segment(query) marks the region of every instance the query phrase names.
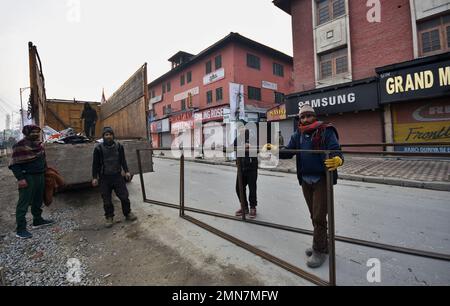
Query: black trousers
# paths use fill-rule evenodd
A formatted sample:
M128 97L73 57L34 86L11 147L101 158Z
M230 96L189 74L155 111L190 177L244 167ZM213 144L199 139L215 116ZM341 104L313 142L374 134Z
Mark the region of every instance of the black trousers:
M250 201L250 207L252 208L256 208L257 204L257 182L258 170L256 169L253 169L249 170L243 170L242 172L243 188L243 193L244 197L243 201L246 208L247 210L249 206L248 202L249 203ZM239 199L240 200L239 182L239 178L237 176L236 183L236 192ZM248 184L250 194L249 195L249 199L247 202L247 197L246 188Z
M92 122L85 122L85 131L86 137L91 138L93 138L95 135L96 124Z
M105 213L105 217L114 217L114 207L112 201L112 191L114 190L116 196L120 199L124 216L127 216L131 211L129 198L129 194L127 189L125 181L121 174L109 176L105 175L100 178L100 185L101 193L103 200Z

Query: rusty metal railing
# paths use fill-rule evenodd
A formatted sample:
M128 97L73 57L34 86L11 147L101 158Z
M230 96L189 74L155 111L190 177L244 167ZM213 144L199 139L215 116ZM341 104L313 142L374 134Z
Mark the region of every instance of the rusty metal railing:
M446 261L450 261L450 254L444 254L408 248L341 236L335 236L334 191L333 181L330 172L326 171L328 223L329 271L329 281L324 280L283 260L257 248L245 242L219 230L186 214L186 211L213 216L225 219L239 221L312 236L314 231L278 224L250 219L247 220L244 213L241 218L216 212L199 209L185 206L185 186L184 182L185 166L185 161L184 150L193 150L196 148L182 148L178 149L168 148L153 148L144 150L137 150L138 163L143 197L143 201L147 203L171 208L178 209L180 217L201 227L285 269L317 285L336 285L336 264L335 241L337 241L399 253L433 259ZM140 151L168 151L170 150L181 150L180 165L180 177L179 204L176 204L153 200L147 198L143 174L142 172ZM324 154L327 159L334 153L366 154L381 155L406 156L429 156L450 158L450 153L421 153L399 152L375 151L366 152L356 151L310 150L282 150L282 152L298 154L303 153ZM242 176L239 157L237 161L239 191L240 195L241 209L244 210ZM374 147L401 146L402 144L352 144L348 145L341 145L348 147L362 147L367 146ZM450 146L450 143L438 143L437 145L441 145ZM426 146L432 146L428 142ZM256 150L259 152L260 148Z

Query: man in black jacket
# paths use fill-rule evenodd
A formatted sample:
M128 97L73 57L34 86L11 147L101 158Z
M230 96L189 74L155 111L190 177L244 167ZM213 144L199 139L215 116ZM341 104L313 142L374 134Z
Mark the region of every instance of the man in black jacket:
M86 137L90 138L90 139L94 137L95 135L96 123L98 119L97 112L91 107L89 103L85 103L84 106L83 113L82 111L81 119L84 119L84 126Z
M249 152L250 148L250 131L243 126L241 126L238 131L239 135L234 141L234 145L237 150L238 160L240 165L242 176L243 200L245 209L244 213L240 208L235 214L237 216L241 216L245 213L250 215L248 216L253 219L256 218L257 212L256 213L257 201L257 187L258 165L258 156L251 157ZM236 192L239 200L241 200L239 184L239 177L236 178ZM247 184L249 187L249 199L247 200L246 190ZM249 208L249 203L250 205L250 211Z
M92 184L95 188L99 183L103 200L106 220L106 226L109 228L113 226L114 208L112 201L112 191L114 190L122 205L122 211L127 221L135 221L137 218L131 211L128 191L123 177L121 173L123 169L127 181L131 181L131 175L128 169L123 146L114 140L114 131L109 127L105 127L103 131L103 143L96 146L94 150L92 173L93 177Z

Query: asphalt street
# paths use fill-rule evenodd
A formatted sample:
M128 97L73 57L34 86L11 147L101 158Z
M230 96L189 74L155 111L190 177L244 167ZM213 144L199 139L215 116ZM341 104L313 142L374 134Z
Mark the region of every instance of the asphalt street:
M449 192L418 189L341 180L335 188L336 235L344 236L440 253L450 254L450 205ZM375 258L381 263L381 285L450 285L450 262L418 257L337 242L336 246L337 262L337 285L372 285L367 280L367 273L374 266L368 266L368 260ZM306 267L304 250L311 245L312 237L256 225L192 213L187 213L194 217L303 269L316 274L324 279L328 278L328 263L318 269L313 270ZM295 175L291 174L269 172L260 170L258 178L258 220L307 229L312 229L308 210ZM185 205L191 207L233 215L240 206L235 192L236 168L186 162L185 175ZM155 173L145 174L145 183L148 198L177 204L179 200L179 161L155 159ZM213 239L208 234L205 239Z

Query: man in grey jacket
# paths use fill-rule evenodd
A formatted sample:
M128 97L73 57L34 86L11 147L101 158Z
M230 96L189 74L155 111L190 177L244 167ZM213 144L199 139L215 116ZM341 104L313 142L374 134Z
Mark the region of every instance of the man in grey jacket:
M127 221L133 221L138 218L131 212L129 194L124 180L130 181L131 179L126 160L123 146L114 140L114 133L113 129L109 127L105 127L103 131L103 143L96 146L94 150L92 172L93 179L91 184L95 187L100 184L101 193L103 198L106 221L106 227L111 228L114 223L114 207L112 201L112 191L114 190L121 202L122 207L122 211ZM122 169L125 173L125 179L122 175Z

